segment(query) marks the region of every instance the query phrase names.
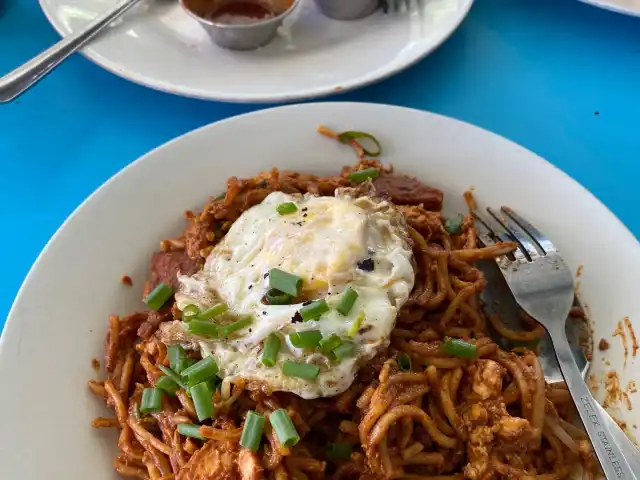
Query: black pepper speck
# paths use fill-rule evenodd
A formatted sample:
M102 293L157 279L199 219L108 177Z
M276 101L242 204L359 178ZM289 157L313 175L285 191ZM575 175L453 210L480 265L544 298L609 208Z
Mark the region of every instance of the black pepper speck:
M374 270L374 262L372 258L367 258L358 263L357 265L359 269L365 271L370 272Z
M303 321L302 317L299 312L296 312L292 318L292 323L299 323Z

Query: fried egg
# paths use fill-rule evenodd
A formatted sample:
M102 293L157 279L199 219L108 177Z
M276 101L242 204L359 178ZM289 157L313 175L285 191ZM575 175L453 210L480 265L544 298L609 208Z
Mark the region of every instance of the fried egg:
M225 316L237 317L250 315L254 321L248 327L223 340L196 339L202 354L214 356L222 375L232 381L241 379L263 383L272 391L289 391L307 399L337 395L350 386L359 367L374 357L379 350L386 347L398 313L412 291L415 275L410 241L403 216L390 202L367 196L358 196L353 189L339 189L334 197L291 195L280 192L271 193L263 202L245 211L210 253L202 271L190 277L180 276L181 289L176 295L178 309L193 304L203 309L224 301L229 309ZM289 334L319 329L324 337L334 334L355 344L354 356L334 362L317 349L312 351L296 348L289 339ZM301 293L292 305L267 305L264 296L269 289L269 273L274 267L302 278ZM284 375L281 365L287 360L317 365L321 370L316 379L310 380ZM265 367L261 361L265 339L272 333L281 337L281 346L275 367ZM325 299L330 309L316 320L302 322L298 313L306 301ZM357 300L346 316L336 310L343 292L350 287L358 293ZM294 203L297 211L284 215L278 214L278 205Z

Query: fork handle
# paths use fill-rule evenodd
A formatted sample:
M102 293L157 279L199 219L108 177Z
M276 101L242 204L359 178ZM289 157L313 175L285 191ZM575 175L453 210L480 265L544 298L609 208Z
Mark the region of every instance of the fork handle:
M126 0L115 8L100 16L87 27L76 33L71 34L21 66L12 71L0 79L0 103L10 102L36 83L73 53L81 48L103 29L131 8L142 0Z
M585 382L575 361L564 330L559 328L549 332L552 340L560 367L576 407L591 441L598 459L607 479L612 480L616 479L637 480L636 476L615 441L602 414L602 410L596 407L596 401L592 396Z

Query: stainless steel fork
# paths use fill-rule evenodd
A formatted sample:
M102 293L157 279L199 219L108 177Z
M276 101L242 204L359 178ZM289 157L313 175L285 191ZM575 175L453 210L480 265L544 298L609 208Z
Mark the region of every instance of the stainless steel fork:
M488 216L476 214L476 225L480 241L488 247L499 241L512 241L517 243L518 247L510 258L506 256L499 257L496 261L517 302L523 310L545 327L553 344L560 367L572 397L607 479L637 479L640 472L631 459L626 458L611 432L604 411L598 407L587 386L575 361L565 333L565 323L574 299L574 283L570 269L562 259L553 243L532 225L509 208L503 207L498 211L488 208Z
M397 12L406 11L410 12L420 8L423 0L381 0L382 7L385 12Z

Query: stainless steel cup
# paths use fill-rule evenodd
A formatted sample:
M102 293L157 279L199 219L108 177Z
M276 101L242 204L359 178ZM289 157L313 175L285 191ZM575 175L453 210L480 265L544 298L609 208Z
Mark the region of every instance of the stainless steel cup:
M322 13L328 17L337 20L354 20L361 19L373 13L380 6L380 0L315 0L315 2Z
M284 20L297 6L300 0L295 0L285 9L275 16L266 19L253 22L240 24L224 23L202 17L189 8L188 0L180 0L180 3L187 13L198 21L213 41L221 47L232 50L252 50L263 46L269 43L276 35L278 29ZM271 3L276 7L290 4L285 0L271 0Z

